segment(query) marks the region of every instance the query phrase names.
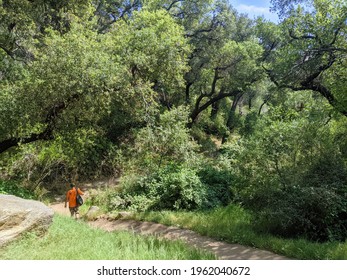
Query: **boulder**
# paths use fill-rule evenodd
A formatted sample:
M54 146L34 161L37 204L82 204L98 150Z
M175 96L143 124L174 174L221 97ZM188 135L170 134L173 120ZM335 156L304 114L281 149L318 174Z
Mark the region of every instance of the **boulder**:
M96 206L91 206L88 211L84 216L84 218L90 221L92 220L96 220L100 214L100 208Z
M130 212L119 212L116 218L117 219L122 219L131 217L133 214Z
M0 247L17 238L22 234L29 231L32 231L38 234L44 234L52 222L54 213L52 209L48 207L44 204L38 201L24 199L11 195L4 195L0 194Z

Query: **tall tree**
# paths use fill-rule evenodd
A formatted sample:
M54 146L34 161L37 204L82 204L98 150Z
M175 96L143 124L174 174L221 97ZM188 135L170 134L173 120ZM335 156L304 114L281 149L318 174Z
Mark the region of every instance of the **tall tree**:
M183 84L182 76L186 69L186 54L189 50L183 35L183 29L164 11L153 12L143 11L138 13L128 22L117 22L107 34L101 34L94 30L95 22L77 18L71 23L70 30L62 35L60 31L48 29L40 44L33 49L35 59L26 63L17 62L13 64L11 58L5 55L4 60L11 60L11 65L21 69L21 75L10 68L8 77L0 82L0 110L1 114L0 125L0 152L21 144L42 140L49 140L62 133L71 131L82 126L95 125L112 110L124 110L128 112L128 116L125 120L121 119L115 120L120 123L130 118L142 119L156 102L153 92L153 83L157 83L169 88L175 88ZM16 74L18 79L12 78L13 82L8 81Z
M253 24L251 20L237 13L226 1L216 1L211 7L208 13L201 15L200 24L191 29L188 35L187 35L194 49L189 61L191 69L185 76L186 82L185 98L187 103L192 106L191 121L191 125L196 121L199 114L206 110L211 108L211 114L214 119L218 112L220 101L230 99L233 104L227 114L229 121L225 120L227 127L232 128L232 116L240 97L249 90L251 85L262 79L262 71L258 66L258 61L261 56L262 51L255 37L252 33Z
M347 116L347 109L346 84L344 79L335 79L344 76L347 54L347 41L345 35L347 31L347 2L340 0L327 1L325 0L316 0L312 1L299 1L302 2L312 2L312 6L308 9L300 6L292 8L281 24L282 38L278 41L273 41L271 45L271 50L267 57L267 61L272 63L267 70L270 78L279 88L288 88L296 91L311 90L319 93L338 111L345 116ZM276 4L283 3L280 1L272 1Z

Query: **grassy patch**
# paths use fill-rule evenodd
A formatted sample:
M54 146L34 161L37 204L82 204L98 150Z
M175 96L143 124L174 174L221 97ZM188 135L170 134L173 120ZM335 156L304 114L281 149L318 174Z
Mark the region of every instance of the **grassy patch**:
M152 212L137 214L137 219L142 219L191 229L201 234L212 237L232 243L237 243L271 251L295 259L307 259L312 260L317 259L321 260L328 259L347 259L347 242L343 243L334 242L322 243L311 242L303 239L284 239L265 234L260 234L255 231L251 221L251 214L247 212L241 207L234 205L230 205L227 207L219 208L212 211L204 212L172 212L168 211L158 212Z
M15 182L11 181L4 181L0 180L0 194L2 194L15 195L15 196L27 199L34 199L35 197L35 195L31 192L28 190L18 186Z
M181 242L176 241L160 240L153 237L145 237L124 232L119 232L109 233L99 229L93 229L84 223L72 219L68 217L56 215L53 220L53 223L48 232L44 237L40 238L33 234L29 233L21 239L12 243L4 248L0 249L0 259L21 260L112 260L116 259L129 260L153 260L157 259L168 260L175 259L179 260L192 259L196 260L201 259L215 259L212 255L187 246Z

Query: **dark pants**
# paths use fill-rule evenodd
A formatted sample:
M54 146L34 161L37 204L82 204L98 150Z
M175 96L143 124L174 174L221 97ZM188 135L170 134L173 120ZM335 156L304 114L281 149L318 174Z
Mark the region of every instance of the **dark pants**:
M79 214L79 207L77 206L75 207L69 207L70 213L71 213L71 217L73 217L75 215L77 219L77 215Z

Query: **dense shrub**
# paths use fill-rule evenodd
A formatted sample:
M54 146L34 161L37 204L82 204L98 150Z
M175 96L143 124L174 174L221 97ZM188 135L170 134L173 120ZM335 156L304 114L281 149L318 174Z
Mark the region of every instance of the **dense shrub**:
M198 152L199 147L190 135L187 127L188 117L188 112L186 107L179 107L173 108L169 111L160 114L158 120L152 121L145 126L135 131L135 138L132 146L124 147L122 152L124 161L123 168L125 174L151 174L168 165L174 164L188 166L194 169L201 161L201 157Z
M203 208L210 208L223 205L224 207L231 202L234 196L232 189L233 187L234 177L230 170L224 169L220 169L210 166L208 166L200 170L198 174L202 182L206 187L206 201Z
M315 241L338 240L345 240L347 236L347 175L346 158L341 147L346 147L346 138L340 135L346 135L346 128L340 125L338 121L332 120L328 123L323 115L311 114L311 111L298 111L288 108L277 109L258 120L252 132L236 142L223 146L223 158L229 165L229 169L234 173L234 186L235 196L244 207L253 210L255 227L267 232L286 237L304 237Z
M229 172L220 170L210 167L198 171L191 168L173 164L164 167L149 175L140 177L135 176L124 178L122 186L123 188L121 193L111 195L109 199L110 209L128 209L137 211L156 210L173 210L184 209L188 210L205 209L228 204L232 199L231 185L232 179Z
M13 195L23 198L28 199L33 199L35 198L35 194L26 189L22 187L21 187L14 182L8 181L4 181L0 180L0 194L4 194Z
M51 191L52 182L61 181L67 181L71 178L75 178L79 177L79 179L107 176L114 176L116 172L116 165L113 160L114 156L113 151L113 145L101 137L97 136L97 131L79 131L72 136L64 136L60 135L53 141L36 143L34 144L22 145L16 152L15 156L7 157L5 153L2 158L4 167L0 169L0 175L4 178L17 181L26 186L33 188L37 186L44 185Z
M118 208L126 208L139 211L168 209L167 210L187 209L191 210L201 208L206 198L206 189L195 171L186 167L175 165L168 165L147 176L138 177L128 180L125 177L122 192L113 196L110 201L111 207Z
M288 176L284 184L258 184L257 188L246 188L247 190L243 192L243 201L246 207L250 208L256 213L256 226L266 231L286 237L304 237L316 241L338 240L343 241L347 238L347 169L340 154L331 148L325 143L325 149L321 152L316 154L316 160L311 159L303 169L295 178ZM269 171L269 177L267 182L270 182L271 174ZM291 170L287 170L288 175Z
M272 195L272 202L257 212L257 218L254 226L262 231L266 231L275 234L286 237L296 237L300 236L311 240L318 241L338 240L343 241L347 238L347 214L345 209L346 203L342 200L341 196L337 195L335 191L324 188L300 187L291 187L283 191L274 192Z
M208 191L206 186L200 179L198 172L201 168L203 161L203 157L199 152L199 146L192 138L187 127L188 117L188 112L186 107L178 107L170 110L159 115L157 119L152 121L146 126L134 131L134 146L125 147L120 152L123 165L122 188L122 193L111 195L109 206L110 209L130 209L138 211L167 209L171 210L178 209L186 209L191 210L206 207L208 199Z

